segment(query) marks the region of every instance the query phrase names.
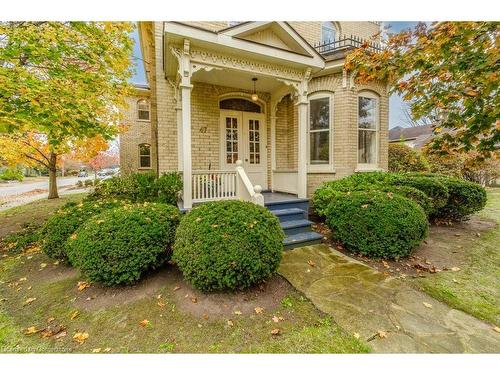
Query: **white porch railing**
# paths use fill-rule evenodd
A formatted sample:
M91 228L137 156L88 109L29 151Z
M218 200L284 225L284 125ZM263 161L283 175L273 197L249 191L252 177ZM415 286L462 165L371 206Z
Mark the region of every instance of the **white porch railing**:
M251 202L264 207L264 198L262 194L261 194L263 188L259 185L252 186L250 180L243 167L243 163L241 160L237 160L236 165L236 198L242 200Z
M192 199L193 203L198 202L204 202L217 200L232 199L236 199L236 171L224 171L207 170L203 171L192 171Z

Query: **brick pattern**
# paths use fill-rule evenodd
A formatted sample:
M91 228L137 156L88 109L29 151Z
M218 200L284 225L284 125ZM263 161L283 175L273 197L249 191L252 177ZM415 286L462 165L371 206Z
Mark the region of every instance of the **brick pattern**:
M317 186L324 181L343 177L355 172L357 167L357 114L358 92L365 90L373 91L380 97L379 167L387 170L388 104L387 87L380 83L350 87L349 81L344 88L341 72L312 79L309 84L309 94L323 91L333 93L334 97L333 114L333 165L329 173L308 173L308 195L312 194ZM226 87L197 82L193 82L191 102L192 130L192 156L193 170L221 169L220 150L221 139L218 101L221 95L231 92L244 92L237 88ZM177 115L179 104L177 100L178 93L173 82L169 82L165 77L161 63L156 63L148 69L148 79L156 82L150 96L157 104L153 121L157 121L158 133L158 171L162 172L178 170L178 134ZM276 170L297 170L298 124L298 110L291 96L285 96L278 105L276 115ZM136 121L136 103L139 96L129 97L130 108L124 110L125 123L129 126L128 131L120 136L121 147L120 151L121 163L123 172L136 170L138 165L138 144L144 142L151 143L151 130L145 123ZM149 61L163 61L162 50L163 28L161 22L153 22L150 39L143 38L145 43L150 43L155 54L154 58L144 57ZM319 22L289 22L307 40L312 44L320 38L321 26ZM370 22L339 22L343 33L351 27L358 36L365 37L378 31L379 26ZM271 178L271 162L270 93L259 93L259 97L264 100L267 126L267 165L269 183ZM227 27L226 22L189 22L195 26L215 30ZM175 58L169 55L165 58Z

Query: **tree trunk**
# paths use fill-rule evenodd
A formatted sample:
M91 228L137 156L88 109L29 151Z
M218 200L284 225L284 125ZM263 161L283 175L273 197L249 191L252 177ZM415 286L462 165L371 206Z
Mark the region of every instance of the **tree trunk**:
M49 192L48 199L52 199L59 198L57 186L57 181L56 177L57 169L57 154L53 153L50 153L49 160Z

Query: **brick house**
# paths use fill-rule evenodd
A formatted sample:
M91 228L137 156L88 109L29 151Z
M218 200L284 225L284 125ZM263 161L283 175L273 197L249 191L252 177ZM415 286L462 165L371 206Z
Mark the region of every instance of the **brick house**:
M198 202L221 199L240 198L262 204L262 191L282 192L303 200L311 195L321 182L342 177L357 172L387 169L388 119L388 100L387 87L383 82L359 86L344 68L345 53L367 40L376 50L380 25L376 22L139 22L138 27L148 86L135 86L134 94L128 98L129 105L123 116L129 130L120 136L120 155L122 172L152 170L156 172L182 171L184 185L183 206L188 209Z

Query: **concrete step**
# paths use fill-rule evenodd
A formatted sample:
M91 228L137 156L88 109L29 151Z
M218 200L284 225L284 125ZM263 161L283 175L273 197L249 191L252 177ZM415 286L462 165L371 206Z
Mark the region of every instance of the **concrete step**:
M292 235L300 233L310 232L311 230L311 226L312 222L308 220L302 219L298 220L292 220L284 222L281 223L281 226L286 235Z
M300 233L288 236L284 240L284 250L288 250L299 247L317 244L321 243L323 236L320 234L312 231L310 232Z
M266 202L265 205L270 211L292 208L298 208L308 212L309 206L309 199L293 198L285 198L287 199Z
M282 223L287 221L298 220L306 219L307 218L307 214L304 210L297 208L289 208L285 209L271 210L271 213L278 217L278 218Z

